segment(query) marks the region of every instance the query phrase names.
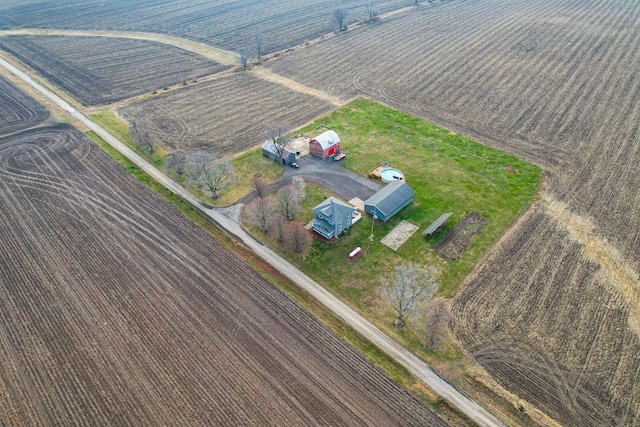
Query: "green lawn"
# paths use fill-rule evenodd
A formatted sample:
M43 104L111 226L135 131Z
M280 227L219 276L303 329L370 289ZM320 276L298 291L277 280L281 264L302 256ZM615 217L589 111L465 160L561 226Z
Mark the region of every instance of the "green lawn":
M537 192L542 173L538 167L424 121L365 99L358 99L298 131L314 136L330 127L341 136L341 150L349 155L344 161L345 167L363 175L383 161L402 171L409 185L416 191L413 202L387 222L375 221L373 228L374 240L370 247L368 238L371 232L371 218L367 215L339 240L328 244L317 241L302 267L337 293L345 297L354 305L361 306L371 295L380 275L388 272L392 266L405 261L433 265L439 270L441 283L440 295L450 298L462 281L513 221L531 202ZM472 211L476 211L491 221L481 234L472 239L471 245L457 262L448 263L430 251L462 218ZM418 226L419 230L396 252L381 244L380 240L402 220L406 220ZM431 238L424 238L420 233L444 212L454 212L448 223ZM367 253L355 262L346 261L346 254L358 246L368 249Z

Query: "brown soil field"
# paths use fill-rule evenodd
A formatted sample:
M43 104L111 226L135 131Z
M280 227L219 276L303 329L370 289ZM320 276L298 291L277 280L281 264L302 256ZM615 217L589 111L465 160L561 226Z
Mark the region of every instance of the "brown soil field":
M544 196L527 216L516 224L462 287L453 302L454 331L475 358L507 389L531 402L566 425L640 425L640 388L637 382L640 369L640 211L640 146L639 139L640 95L640 3L614 0L597 3L574 0L555 1L496 0L479 2L446 2L424 7L307 47L267 65L270 71L339 97L363 95L430 121L537 164L549 172Z
M265 138L265 125L272 121L289 123L292 128L299 127L331 109L332 105L313 96L292 90L277 84L257 78L250 73L235 73L230 75L195 84L184 88L127 105L118 112L129 121L138 120L149 134L151 141L170 151L177 149L207 148L220 157L238 153L261 144Z
M125 171L82 134L65 125L32 129L0 140L0 368L0 425L445 425L441 420L295 303Z
M0 135L4 135L31 127L45 120L49 117L48 111L34 100L18 89L5 79L0 76Z
M165 1L147 0L138 1L120 0L106 2L98 1L85 1L62 4L55 0L24 0L18 3L8 0L1 0L0 5L0 29L27 27L67 29L82 29L156 32L203 42L234 51L246 46L253 47L252 39L256 33L263 33L265 51L270 52L298 45L308 40L333 31L332 14L337 7L347 11L345 23L350 24L368 19L364 0L343 0L337 3L331 0L275 0L258 2L249 0L226 0L213 2L208 0ZM412 0L377 0L374 5L380 14L412 5Z
M148 41L117 38L53 36L0 36L0 47L36 71L48 80L66 91L85 106L92 106L108 104L173 85L179 84L185 79L189 80L222 71L228 67L195 54L168 45Z

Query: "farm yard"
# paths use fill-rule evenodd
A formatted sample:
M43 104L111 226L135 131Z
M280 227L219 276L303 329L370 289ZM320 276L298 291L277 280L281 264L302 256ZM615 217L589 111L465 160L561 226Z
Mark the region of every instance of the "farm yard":
M0 136L31 127L45 120L49 117L48 111L34 100L26 95L2 77L0 77Z
M337 3L327 0L296 1L278 0L258 2L247 0L229 0L213 2L205 0L191 0L178 2L145 0L133 2L126 0L118 0L110 2L88 2L62 5L55 0L43 1L24 1L19 4L6 0L1 0L0 5L0 29L27 27L69 29L100 29L153 32L191 39L235 51L248 46L252 47L255 34L259 33L264 35L265 52L271 52L295 46L333 31L332 15ZM347 12L345 24L350 24L368 19L365 3L359 0L343 0L338 5ZM410 6L414 1L402 0L379 0L374 3L377 13L383 13Z
M181 83L219 72L229 67L171 46L153 42L118 38L51 36L0 36L0 47L31 67L48 80L66 91L85 106L94 106L112 103Z
M128 119L145 120L158 144L169 150L208 146L219 156L229 156L260 144L265 122L284 119L299 127L334 108L326 99L348 100L362 95L538 165L546 171L543 196L507 231L452 298L453 331L464 347L502 386L522 400L525 413L533 405L564 425L633 426L640 424L640 282L640 163L639 124L640 4L623 0L594 3L575 0L529 2L522 0L450 1L418 7L280 56L254 71L216 78L122 107L119 112ZM0 0L0 27L93 28L98 21L101 28L160 32L201 40L232 51L248 46L257 32L264 32L266 52L286 48L331 31L331 7L324 2L300 3L273 1L252 5L243 0L211 6L210 2L83 2L83 6ZM142 359L147 365L168 363L169 358L143 352L151 339L126 323L145 309L153 315L144 317L163 335L178 337L176 323L165 324L165 310L171 313L167 300L182 290L191 297L201 290L185 289L163 277L164 293L157 290L141 305L143 289L131 284L119 315L104 312L101 299L87 309L111 320L128 344L100 334L100 326L69 324L64 340L87 339L86 352L100 339ZM151 397L149 384L168 384L153 372L140 373L121 360L93 357L141 380L146 406L110 415L125 417L196 411L176 394L173 407L160 406L161 397ZM38 356L40 370L32 378L58 375L67 382L73 372L87 382L91 367L75 368L55 362L48 349L42 345L52 330L41 329L21 342L20 357ZM216 332L193 326L202 312L206 325L232 321L216 319L193 298L184 301L194 336L205 337L203 346L176 337L188 350L172 348L166 352L175 360L213 357L206 349ZM77 312L58 296L54 303L25 321L16 316L6 331L33 329L42 313L63 322ZM63 172L79 167L91 177L89 161L99 154L81 145L59 156L75 166L59 166ZM153 81L144 68L124 61L130 75L114 82L114 92L130 80ZM60 218L50 192L20 203L47 205L55 216L38 218L41 225ZM209 382L203 361L195 371L180 372L187 386ZM88 396L110 410L133 402L95 398L108 392L98 388ZM124 266L149 281L157 272L151 267L132 262ZM72 294L70 289L29 288L39 298ZM69 81L86 82L80 66L69 63ZM325 93L322 100L287 87L288 83ZM351 18L364 11L362 3L345 2ZM405 6L407 2L378 2L379 12ZM108 295L109 286L81 291L79 299L98 292ZM89 86L76 90L97 98L103 91ZM41 47L52 55L62 55L67 47ZM41 300L23 311L31 314L46 304ZM88 220L104 231L103 219ZM80 228L91 239L99 239L90 229ZM0 43L15 43L18 38L2 37ZM125 98L136 94L130 88L120 94ZM168 388L157 391L157 396L169 396ZM117 233L124 246L131 240ZM127 230L136 230L137 224L126 224ZM42 393L36 387L22 393ZM46 252L47 266L55 264ZM110 57L109 47L99 57ZM59 369L45 370L51 362ZM6 295L19 295L12 287ZM15 396L2 390L0 396Z
M296 304L126 172L81 133L64 124L27 130L0 140L0 233L0 314L0 379L0 423L11 425L161 425L250 425L446 425L437 417Z
M272 122L285 122L296 128L331 109L332 105L317 98L256 77L249 73L234 73L234 74L191 85L181 90L165 94L129 104L120 109L120 115L130 122L136 121L141 123L147 131L152 142L162 147L167 151L205 148L220 157L237 154L262 144L265 138L265 124Z

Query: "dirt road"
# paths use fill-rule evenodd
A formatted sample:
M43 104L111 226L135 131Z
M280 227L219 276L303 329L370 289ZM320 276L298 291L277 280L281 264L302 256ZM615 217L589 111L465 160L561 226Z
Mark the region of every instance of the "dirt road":
M21 79L65 110L74 118L93 131L132 161L157 181L208 216L215 223L249 247L259 256L283 273L313 297L373 343L395 359L440 395L481 426L503 426L504 424L476 402L464 394L440 376L434 370L396 342L318 284L271 250L256 241L243 230L240 225L217 210L204 208L198 199L134 152L113 136L55 94L3 59L0 59L0 65Z

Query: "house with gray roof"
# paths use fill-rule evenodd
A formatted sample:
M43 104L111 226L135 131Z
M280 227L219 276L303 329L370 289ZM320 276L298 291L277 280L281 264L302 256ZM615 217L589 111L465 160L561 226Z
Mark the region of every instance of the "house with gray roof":
M383 221L386 221L406 206L413 201L415 191L404 181L395 181L388 184L364 202L365 211Z
M342 233L347 231L352 224L356 208L345 203L333 197L330 197L312 209L315 215L312 221L312 230L327 239L331 239L337 237Z

